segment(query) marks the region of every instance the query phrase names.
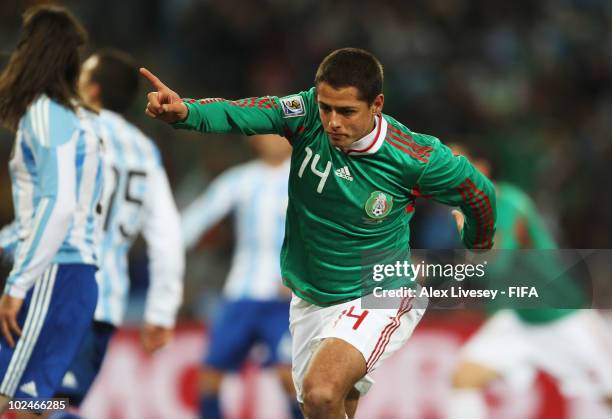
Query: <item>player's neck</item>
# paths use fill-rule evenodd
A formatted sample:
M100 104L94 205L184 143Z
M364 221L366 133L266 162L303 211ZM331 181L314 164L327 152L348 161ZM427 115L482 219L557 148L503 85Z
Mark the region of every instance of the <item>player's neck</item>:
M376 129L377 125L376 115L373 115L367 130L358 138L353 141L347 148L351 149L352 145L361 140L369 135Z
M370 126L370 127L366 134L367 135L372 132L376 128L377 124L377 122L376 115L373 115L371 119Z

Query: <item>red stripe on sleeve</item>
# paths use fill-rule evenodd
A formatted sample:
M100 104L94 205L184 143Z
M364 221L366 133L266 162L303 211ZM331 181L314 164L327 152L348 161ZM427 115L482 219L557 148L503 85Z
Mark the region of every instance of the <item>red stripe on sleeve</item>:
M467 187L464 182L456 189L461 195L463 199L470 207L472 211L473 216L477 221L475 238L474 242L474 246L480 243L482 232L483 224L481 221L481 216L476 205L472 200L472 198L467 198Z
M419 186L417 185L416 185L412 188L411 193L415 198L423 198L428 199L432 198L432 195L424 194L421 191Z
M396 148L401 150L405 152L415 158L425 163L429 160L426 159L422 156L417 154L411 150L408 149L400 145L395 143L387 136L385 138L388 142L390 144Z
M432 147L420 146L414 142L410 142L405 139L400 138L400 137L392 132L389 132L389 136L395 140L410 147L411 148L416 152L422 155L429 157L432 150Z
M416 143L412 137L406 133L405 133L390 125L389 124L389 129L394 133L402 137L412 143L414 149L419 151L420 152L427 152L432 150L432 147L428 146L422 146Z
M467 183L475 192L481 198L486 209L486 213L488 224L488 231L486 235L486 243L489 248L492 242L493 232L493 212L491 204L489 198L482 190L478 189L474 183L468 178L466 181Z
M406 145L413 149L416 153L425 157L429 157L431 149L426 150L428 151L423 151L417 147L416 147L414 143L411 143L402 139L390 132L389 133L389 137L398 142Z
M470 201L473 201L472 206L477 204L480 211L480 217L482 232L482 237L476 243L481 247L490 247L492 226L492 210L490 214L482 195L484 195L468 178L462 185L467 193L471 196ZM489 225L491 226L489 231Z

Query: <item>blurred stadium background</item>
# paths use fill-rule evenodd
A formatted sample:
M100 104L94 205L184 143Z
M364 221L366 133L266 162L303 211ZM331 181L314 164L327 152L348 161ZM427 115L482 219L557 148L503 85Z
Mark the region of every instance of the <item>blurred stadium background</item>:
M447 142L463 142L492 159L496 179L514 182L531 194L563 248L610 248L612 239L612 196L609 183L612 178L612 2L608 0L504 0L336 1L296 0L225 1L199 0L134 0L76 1L61 2L75 13L90 32L89 52L101 47L123 48L183 96L239 98L267 94L284 95L311 87L317 64L333 48L356 45L373 51L385 66L385 110L417 132L432 134ZM226 274L233 240L231 223L226 221L206 236L188 258L185 295L178 338L171 347L149 359L138 351L133 328L138 324L147 282L146 254L142 245L136 245L131 258L133 292L126 330L116 338L89 412L93 418L190 417L195 399L195 365L203 351L202 328L211 314ZM380 372L379 389L363 402L362 418L440 418L440 400L448 389L448 376L458 344L480 323L479 316L444 320L437 317L427 320L391 369ZM179 207L184 207L222 170L252 157L244 140L236 136L200 136L148 121L143 114L148 87L142 82L142 93L129 118L159 143ZM524 408L523 418L594 418L596 413L584 414L591 406L564 403L551 381L542 377L535 391L517 395L491 394L489 398L500 419ZM270 407L282 402L274 380L250 365L240 376L229 379L225 402L237 417L283 418L283 409ZM0 51L8 54L16 44L22 12L36 1L0 1ZM0 223L5 224L13 218L7 164L13 138L3 129L0 133ZM413 228L412 246L418 248L447 244L427 220L426 205L421 204Z

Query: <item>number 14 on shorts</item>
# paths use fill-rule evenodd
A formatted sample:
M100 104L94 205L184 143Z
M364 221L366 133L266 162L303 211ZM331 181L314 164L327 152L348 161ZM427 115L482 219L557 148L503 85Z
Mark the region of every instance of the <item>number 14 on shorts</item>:
M342 311L336 322L340 321L343 317L347 318L351 318L355 319L352 328L353 330L357 330L364 320L369 312L368 310L364 310L360 312L355 309L355 306L350 306L349 308Z

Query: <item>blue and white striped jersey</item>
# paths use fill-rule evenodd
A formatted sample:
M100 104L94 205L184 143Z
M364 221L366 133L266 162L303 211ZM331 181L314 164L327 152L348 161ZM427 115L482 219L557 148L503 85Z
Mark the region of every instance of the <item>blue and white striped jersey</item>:
M2 249L2 255L1 259L8 255L10 257L6 260L12 260L18 243L18 235L17 224L14 220L13 222L5 226L0 229L0 249Z
M230 272L224 288L224 296L231 299L244 298L262 300L278 299L281 287L280 252L283 243L288 194L289 160L280 166L273 167L258 160L227 170L212 182L208 189L189 206L182 214L183 237L187 248L193 247L198 241L201 235L230 212L234 211L236 238L236 245Z
M20 121L9 166L12 183L12 191L15 214L15 223L13 227L17 242L15 249L13 268L7 279L5 291L9 295L23 298L39 276L47 269L50 263L65 264L69 263L96 264L97 260L99 218L97 212L102 184L102 169L100 151L100 141L92 126L78 118L75 113L41 94L29 107Z
M135 238L142 232L148 248L150 282L145 310L145 322L166 327L173 327L182 298L184 263L184 250L181 234L180 217L156 145L136 127L114 112L102 110L99 119L103 130L104 150L105 180L102 203L103 213L103 238L100 256L100 269L98 273L99 297L95 315L96 320L118 325L122 322L129 292L128 252Z

